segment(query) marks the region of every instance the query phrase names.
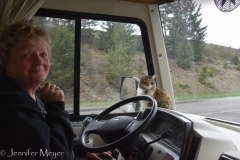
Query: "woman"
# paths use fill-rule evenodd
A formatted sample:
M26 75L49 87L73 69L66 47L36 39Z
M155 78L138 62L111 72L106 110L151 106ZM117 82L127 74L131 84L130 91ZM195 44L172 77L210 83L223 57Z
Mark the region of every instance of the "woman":
M54 84L46 83L40 90L39 86L46 78L49 72L50 66L50 56L51 58L50 47L51 41L48 33L43 28L33 25L33 21L22 20L11 24L6 25L0 32L0 124L1 128L0 137L0 159L56 159L67 160L73 158L74 138L74 134L69 119L69 115L64 108L64 94L62 90ZM99 159L98 155L82 151L79 147L75 146L76 150L83 152L84 155L91 159L97 160ZM102 155L110 157L112 156L108 153L103 153Z

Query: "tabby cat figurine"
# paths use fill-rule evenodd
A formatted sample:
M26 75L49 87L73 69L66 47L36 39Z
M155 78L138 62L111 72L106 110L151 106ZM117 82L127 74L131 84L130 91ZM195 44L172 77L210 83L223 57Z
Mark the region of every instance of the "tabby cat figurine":
M171 100L170 96L163 88L157 87L156 88L155 75L153 76L143 76L140 80L137 91L137 95L148 95L152 97L156 100L158 107L160 107L168 109L173 109L171 104ZM141 106L140 110L143 111L146 107L150 107L151 105L152 104L148 101L142 100L144 101L140 101L141 105Z

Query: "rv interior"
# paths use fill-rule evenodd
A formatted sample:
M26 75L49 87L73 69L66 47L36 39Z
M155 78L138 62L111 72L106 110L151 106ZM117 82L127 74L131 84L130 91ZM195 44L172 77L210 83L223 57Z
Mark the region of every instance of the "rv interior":
M238 61L240 54L240 37L239 22L240 8L230 8L231 5L237 5L240 0L180 0L176 1L168 0L31 0L24 0L20 1L12 0L1 0L1 25L23 18L28 19L33 19L36 24L43 25L49 30L52 38L52 65L48 80L58 84L64 91L66 99L66 109L69 113L71 122L75 133L87 151L97 153L111 150L115 160L240 160L240 109L238 101L240 93ZM155 99L149 96L137 96L136 93L142 73L149 75L155 75L157 87L162 87L171 97L172 110L158 107ZM142 106L140 101L149 101L151 107ZM231 11L227 11L227 2ZM222 93L235 93L228 95ZM220 4L220 10L216 4Z

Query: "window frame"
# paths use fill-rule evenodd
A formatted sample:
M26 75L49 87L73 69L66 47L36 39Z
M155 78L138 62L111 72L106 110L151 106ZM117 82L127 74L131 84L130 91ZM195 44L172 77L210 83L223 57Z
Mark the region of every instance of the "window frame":
M80 71L81 73L80 67L80 63L81 45L77 45L82 43L81 42L81 20L84 19L89 19L98 20L109 21L125 23L130 23L138 25L140 27L143 45L145 54L147 69L149 75L154 75L154 70L150 45L147 29L147 27L144 21L138 18L124 17L108 15L97 14L78 12L67 11L50 9L42 8L40 8L36 13L34 16L43 17L59 18L75 20L75 30L74 51L74 82L73 103L73 112L70 116L70 120L73 121L77 121L82 120L88 115L81 115L80 112ZM113 114L105 117L107 119L114 116L122 115L122 113L115 113ZM123 113L126 115L132 116L136 116L137 113ZM95 116L90 115L94 118Z

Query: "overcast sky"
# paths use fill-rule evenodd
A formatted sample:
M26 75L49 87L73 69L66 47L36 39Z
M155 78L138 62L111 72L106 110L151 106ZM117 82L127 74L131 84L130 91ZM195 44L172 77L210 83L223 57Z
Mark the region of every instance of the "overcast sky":
M206 38L207 42L208 43L212 43L225 46L239 49L240 47L240 6L234 10L230 12L225 13L220 11L216 6L214 2L214 0L204 0L204 3L202 3L202 10L201 10L203 18L202 23L203 26L208 25Z

